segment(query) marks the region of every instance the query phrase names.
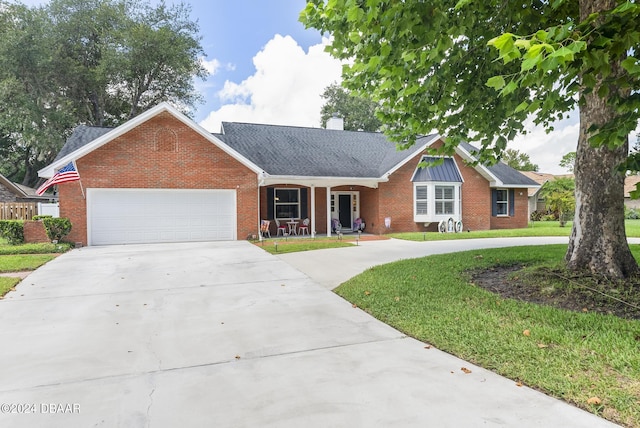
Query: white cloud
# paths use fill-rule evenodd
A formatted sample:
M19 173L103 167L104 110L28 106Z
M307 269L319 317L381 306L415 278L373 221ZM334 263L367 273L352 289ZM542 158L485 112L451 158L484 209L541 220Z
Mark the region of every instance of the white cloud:
M510 148L516 149L529 155L532 163L537 164L540 172L559 174L568 172L558 165L563 157L566 153L576 150L579 133L579 115L577 111L569 113L569 117L555 123L553 132L548 133L540 126L535 126L531 120L526 126L527 134L518 136L509 145Z
M256 72L240 83L227 81L218 94L223 104L219 109L211 112L200 124L211 132L219 132L221 121L227 121L319 127L320 121L320 110L324 102L320 95L330 83L341 80L341 63L324 51L327 40L317 45L311 46L306 53L291 36L275 35L253 59Z
M206 60L203 56L202 58L201 56L200 61L202 65L207 71L211 76L215 75L217 71L220 67L220 62L216 59L210 60Z

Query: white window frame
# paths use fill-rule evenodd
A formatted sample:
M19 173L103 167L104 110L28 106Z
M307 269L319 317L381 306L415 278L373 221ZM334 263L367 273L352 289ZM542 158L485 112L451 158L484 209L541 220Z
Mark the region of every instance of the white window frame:
M414 217L423 216L428 216L431 211L429 208L429 186L425 184L420 183L416 183L414 187ZM419 188L424 189L421 193L423 192L424 198L419 198L418 191ZM418 210L418 204L420 203L424 204L421 206L425 209Z
M290 218L298 219L300 218L301 208L300 198L301 198L300 192L300 188L274 188L274 196L273 200L274 206L274 217L279 220L292 219ZM297 202L293 203L294 202L279 202L278 191L297 191L298 196L297 197ZM278 206L285 206L283 205L292 206L297 206L297 213L298 215L294 217L290 216L282 217L278 217Z
M454 220L461 220L462 213L461 210L461 191L462 183L454 182L414 182L413 199L413 205L414 221L418 223L438 222L442 220L446 220L450 218L454 218ZM454 187L453 199L437 200L440 202L453 202L453 213L441 214L436 214L436 187ZM424 199L417 199L417 187L427 187L427 214L419 214L417 210L417 205L418 201L424 201Z
M496 217L509 217L509 189L496 189ZM501 193L504 193L506 199L501 201L500 197ZM502 214L500 211L500 205L504 206L505 211Z
M456 190L454 185L437 185L433 187L435 192L434 196L435 214L438 215L446 215L451 216L455 214L456 196ZM453 190L452 193L451 198L444 198L445 193L445 189L449 189ZM451 203L451 212L444 212L447 203ZM441 189L441 193L440 198L438 198L438 189ZM443 208L441 212L437 212L440 210L437 208Z

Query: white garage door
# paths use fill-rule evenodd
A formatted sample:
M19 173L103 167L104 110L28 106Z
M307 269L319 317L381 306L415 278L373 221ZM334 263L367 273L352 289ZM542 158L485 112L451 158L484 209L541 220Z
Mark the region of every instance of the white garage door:
M232 190L215 190L133 189L87 189L87 228L89 245L203 241L236 240L236 192Z

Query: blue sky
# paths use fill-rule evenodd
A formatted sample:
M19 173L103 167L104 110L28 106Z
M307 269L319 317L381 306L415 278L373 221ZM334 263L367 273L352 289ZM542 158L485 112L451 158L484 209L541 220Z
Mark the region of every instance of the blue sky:
M320 95L329 84L340 81L341 64L323 51L326 42L316 30L306 30L297 18L306 3L301 0L185 0L192 10L192 19L198 20L205 57L201 59L211 73L207 80L196 82L196 87L203 95L205 103L198 106L193 118L210 132L219 132L221 121L230 121L320 127L320 109L324 102ZM574 112L570 117L556 124L554 132L547 134L544 130L529 123L527 135L518 137L508 146L529 154L532 162L539 165L540 172L566 173L558 164L564 154L575 150L579 129L578 114ZM34 5L46 4L46 0L22 0L23 4ZM166 0L167 5L180 1ZM159 0L148 0L154 5Z

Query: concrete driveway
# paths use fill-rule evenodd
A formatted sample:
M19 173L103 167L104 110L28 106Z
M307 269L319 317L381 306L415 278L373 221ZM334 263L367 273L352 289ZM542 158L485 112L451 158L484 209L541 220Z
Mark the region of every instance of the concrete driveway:
M0 426L5 427L405 427L469 427L484 426L550 427L600 427L613 426L601 419L463 361L407 337L355 308L276 256L272 256L245 242L167 244L81 248L67 253L34 272L0 303ZM307 253L306 258L320 260L316 254ZM341 269L340 262L326 268ZM350 249L356 254L364 247Z

